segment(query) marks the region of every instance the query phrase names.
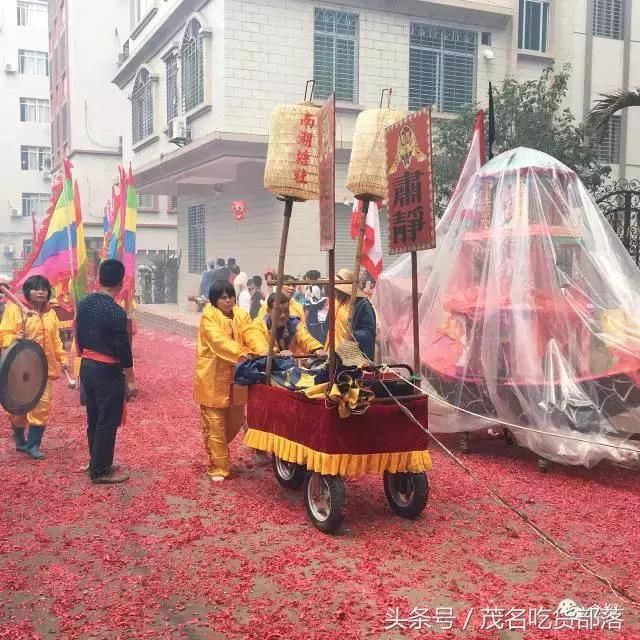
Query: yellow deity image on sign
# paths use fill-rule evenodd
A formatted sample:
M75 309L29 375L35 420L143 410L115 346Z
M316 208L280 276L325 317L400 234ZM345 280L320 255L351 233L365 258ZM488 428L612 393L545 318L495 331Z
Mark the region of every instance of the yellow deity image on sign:
M401 163L407 171L414 157L420 162L424 161L427 157L420 149L416 136L413 130L410 126L406 125L402 129L399 134L396 158L392 166L389 171L389 175L397 172Z

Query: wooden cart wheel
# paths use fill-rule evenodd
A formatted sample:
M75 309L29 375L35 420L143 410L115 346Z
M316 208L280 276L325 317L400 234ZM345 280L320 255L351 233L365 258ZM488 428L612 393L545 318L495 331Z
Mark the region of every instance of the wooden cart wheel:
M279 484L286 489L295 490L299 489L303 485L306 474L306 467L295 463L288 462L273 454L272 463L274 473Z
M340 476L323 475L316 472L307 473L304 490L307 513L314 526L326 533L335 533L342 523L344 518L345 490L343 481Z
M426 473L391 473L385 470L384 475L384 487L387 500L392 510L398 515L405 518L417 518L422 512L426 506L428 500L429 490L429 486Z

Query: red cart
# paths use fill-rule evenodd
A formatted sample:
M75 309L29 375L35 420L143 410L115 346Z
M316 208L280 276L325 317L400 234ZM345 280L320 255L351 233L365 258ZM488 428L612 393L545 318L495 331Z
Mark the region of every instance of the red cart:
M392 510L401 517L416 518L421 514L427 504L429 488L426 472L431 469L431 459L428 449L428 435L411 420L391 397L376 398L364 414L341 419L335 407L327 406L324 400L309 399L303 394L272 386L256 385L249 388L247 446L272 455L274 473L280 485L293 491L304 486L304 497L308 515L313 524L323 532L334 533L344 520L345 490L342 478L374 474L382 474L386 497ZM427 398L423 396L404 397L400 400L422 424L427 424Z

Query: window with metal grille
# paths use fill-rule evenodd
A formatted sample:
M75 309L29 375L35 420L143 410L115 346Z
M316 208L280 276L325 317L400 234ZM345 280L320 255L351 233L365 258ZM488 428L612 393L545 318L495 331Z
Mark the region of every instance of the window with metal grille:
M204 50L201 26L197 20L193 19L188 25L183 38L181 53L181 73L184 109L187 113L204 102Z
M17 24L20 26L27 26L46 27L48 22L48 7L47 0L17 0Z
M36 51L32 50L24 50L20 49L18 57L18 69L20 74L42 76L49 76L49 65L47 52Z
M314 19L314 68L315 90L314 95L319 98L326 98L335 90L337 100L348 102L357 102L357 84L356 80L358 45L358 15L325 9L316 8Z
M177 56L174 55L166 60L166 99L167 123L169 123L178 116L179 109L178 96L178 61Z
M146 69L142 69L138 74L134 84L132 98L133 144L137 143L153 134L153 93L152 80L149 73Z
M48 171L51 167L51 150L49 147L27 146L21 146L21 170Z
M20 119L22 122L41 123L50 123L50 107L49 100L45 99L29 98L20 98Z
M619 164L620 160L621 116L613 116L609 121L602 139L594 148L596 159L600 162L606 164Z
M549 0L519 0L519 18L518 47L521 49L542 52L546 52L548 47L548 34L550 10Z
M34 214L37 217L45 217L50 201L50 195L46 193L22 193L22 217L28 217Z
M188 208L188 251L189 257L188 261L190 273L201 273L205 267L205 207L203 203L200 205L192 206Z
M625 0L594 0L593 13L593 35L595 36L616 39L623 39L624 35L625 7Z
M138 210L152 210L154 207L154 199L153 194L138 194Z
M23 243L22 258L25 259L31 254L33 247L32 239L23 239Z
M452 113L464 106L473 103L475 99L475 80L477 49L477 33L470 31L418 23L411 23L410 52L409 105L413 111L432 104L440 111Z
M170 196L169 199L168 203L169 207L169 212L173 212L173 213L177 212L178 206L178 196Z

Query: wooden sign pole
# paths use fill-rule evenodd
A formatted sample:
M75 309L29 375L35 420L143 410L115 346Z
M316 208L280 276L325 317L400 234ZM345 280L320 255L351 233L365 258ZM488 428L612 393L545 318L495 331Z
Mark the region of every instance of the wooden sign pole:
M285 261L289 230L293 204L293 199L285 198L284 217L279 255L276 290L275 297L271 319L272 324L269 339L269 345L266 372L266 385L270 384L273 366L273 353L277 332L277 324L275 320L279 315L280 309L280 297L282 293Z
M418 297L418 283L417 260L417 251L411 251L411 271L412 293L412 315L413 337L414 363L413 363L415 382L417 385L421 377L420 339L419 332Z
M363 245L366 228L366 222L369 206L371 200L371 196L362 196L358 198L363 202L361 219L357 237L356 254L353 277L352 290L349 310L348 323L349 329L352 330L352 325L354 317L357 300L357 294L359 289L361 268L362 254Z

